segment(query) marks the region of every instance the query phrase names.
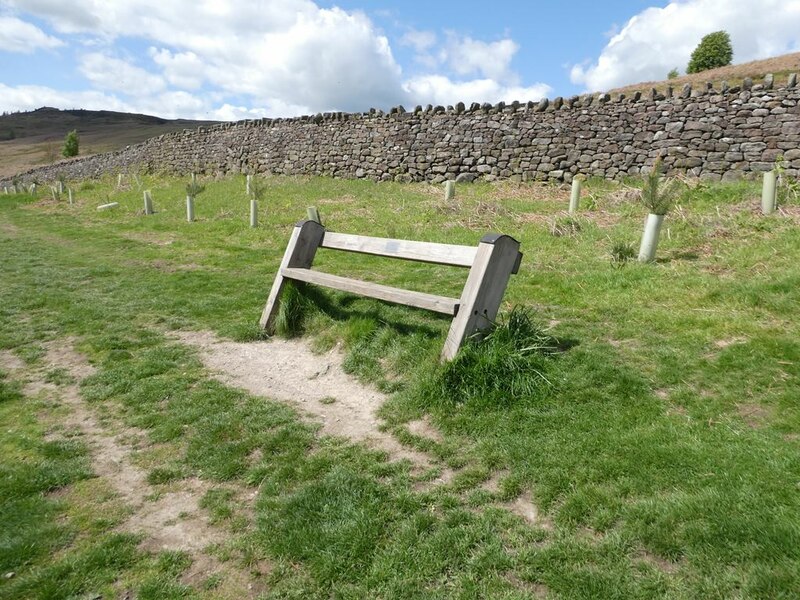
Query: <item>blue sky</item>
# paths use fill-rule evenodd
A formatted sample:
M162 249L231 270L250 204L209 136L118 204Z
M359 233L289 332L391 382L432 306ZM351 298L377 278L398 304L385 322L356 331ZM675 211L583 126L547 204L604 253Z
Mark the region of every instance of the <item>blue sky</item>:
M267 116L288 116L332 110L357 111L395 106L527 100L605 90L635 82L663 79L670 68L684 69L691 52L703 35L723 28L732 35L736 63L800 50L800 0L647 0L502 3L463 1L249 0L0 0L0 111L29 110L43 106L134 111L162 116L227 120Z

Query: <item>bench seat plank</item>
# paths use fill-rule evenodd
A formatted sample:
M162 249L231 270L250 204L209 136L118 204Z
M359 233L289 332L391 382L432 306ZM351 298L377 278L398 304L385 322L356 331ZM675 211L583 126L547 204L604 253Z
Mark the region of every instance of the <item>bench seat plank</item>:
M332 249L437 264L470 268L475 260L477 248L456 245L384 238L330 232L326 231L321 244L322 248Z
M425 309L452 316L456 314L459 303L457 299L391 287L383 285L339 276L303 268L282 268L280 272L283 277L382 300Z

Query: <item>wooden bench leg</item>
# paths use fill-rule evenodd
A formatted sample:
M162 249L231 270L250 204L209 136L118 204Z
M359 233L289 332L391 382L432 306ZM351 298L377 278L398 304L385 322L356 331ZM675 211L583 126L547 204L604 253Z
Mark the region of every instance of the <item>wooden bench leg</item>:
M517 272L522 255L519 251L519 242L508 236L488 233L480 242L473 265L470 270L459 304L459 310L452 323L441 356L442 361L452 360L456 355L460 346L466 338L491 326L496 317L511 274Z
M294 228L281 263L270 291L269 296L260 320L260 327L272 333L274 322L279 307L280 295L285 284L285 279L281 274L282 268L311 268L316 252L322 241L326 229L316 222L307 220L299 223Z

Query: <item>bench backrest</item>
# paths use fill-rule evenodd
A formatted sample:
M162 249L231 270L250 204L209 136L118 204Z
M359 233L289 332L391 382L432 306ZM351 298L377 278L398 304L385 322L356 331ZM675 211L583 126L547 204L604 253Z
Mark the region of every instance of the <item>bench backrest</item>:
M490 327L495 319L510 276L518 271L522 255L519 251L519 243L508 235L486 234L476 247L374 237L328 232L316 221L302 221L295 226L260 320L261 327L271 331L278 310L280 295L286 280L300 281L451 315L453 319L442 353L442 360L452 359L465 339ZM318 248L324 248L428 263L470 268L463 291L459 298L452 298L386 286L374 283L332 275L311 269Z

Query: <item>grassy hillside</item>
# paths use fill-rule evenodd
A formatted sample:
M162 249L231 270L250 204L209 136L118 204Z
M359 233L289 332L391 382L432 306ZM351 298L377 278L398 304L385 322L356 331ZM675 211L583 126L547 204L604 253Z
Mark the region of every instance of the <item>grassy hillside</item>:
M702 86L711 81L717 89L722 81L726 81L732 86L740 86L744 78L752 78L755 84L762 83L765 75L772 73L775 77L775 85L785 84L787 78L790 73L800 73L800 53L793 53L772 58L731 65L694 74L686 75L670 80L643 82L614 89L610 93L631 93L637 91L648 92L653 88L663 91L668 85L678 89L688 82L694 86ZM675 65L681 73L685 70L685 65Z
M140 188L116 189L116 181L74 183L76 205L41 197L0 196L0 419L2 437L0 502L5 534L0 554L0 598L115 597L160 598L795 598L800 596L800 353L800 203L791 194L773 216L760 215L758 187L749 182L694 187L666 219L657 263L621 262L620 246L638 244L644 213L630 187L590 180L579 216L566 216L569 189L539 185L459 185L455 201L444 202L441 187L310 178L268 178L258 229L249 228L243 177L210 182L196 201L196 222L184 220L185 180L144 178L153 193L156 215L143 215ZM256 323L292 227L315 204L330 230L473 245L487 230L508 233L521 241L525 259L507 290L499 332L446 367L436 362L449 320L426 312L310 288L295 297L288 325L319 351L341 348L348 372L389 394L380 423L403 448L430 457L429 471L343 438L323 435L292 407L245 393L235 381L221 383L204 367L197 350L173 333L202 329L241 343L261 338ZM457 295L465 275L459 269L322 251L318 267L331 272L446 295ZM199 513L215 533L203 546L166 551L132 523L165 498L193 490L201 497ZM144 473L144 504L133 503L96 464L89 435L76 432L69 417L79 407L96 417L95 438L130 446L129 461ZM69 346L80 349L95 367L80 382L55 360ZM198 523L194 509L176 514L173 523ZM96 211L96 204L118 201L116 210ZM68 405L58 400L70 389L76 395Z
M151 116L108 111L62 110L45 107L34 111L16 113L0 116L0 177L6 177L37 165L50 163L61 159L61 149L66 132L76 129L80 138L80 156L117 150L163 133L206 125L212 122L185 120L168 120Z

